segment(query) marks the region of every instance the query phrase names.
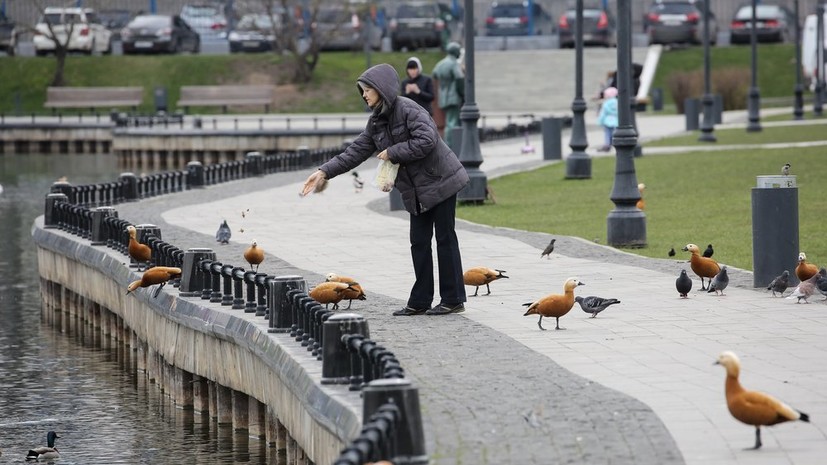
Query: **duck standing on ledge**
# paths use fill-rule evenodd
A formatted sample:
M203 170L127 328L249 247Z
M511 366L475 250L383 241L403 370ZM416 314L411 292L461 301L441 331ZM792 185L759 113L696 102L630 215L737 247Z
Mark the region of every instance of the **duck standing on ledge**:
M49 431L47 434L47 446L43 446L31 449L27 452L26 460L54 459L60 456L55 444L55 440L60 437L53 431Z

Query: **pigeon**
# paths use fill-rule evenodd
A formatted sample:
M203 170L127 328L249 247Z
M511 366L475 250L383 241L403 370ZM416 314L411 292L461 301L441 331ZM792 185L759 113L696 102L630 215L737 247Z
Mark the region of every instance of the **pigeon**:
M556 239L553 238L543 251L541 254L541 258L544 256L548 259L553 251L554 250L554 246Z
M827 300L827 268L822 267L819 272L816 279L816 290L825 296L825 300Z
M704 251L702 255L704 257L709 258L713 256L714 252L712 244L708 244L707 248Z
M816 274L810 278L805 281L800 282L799 284L790 295L785 298L790 299L796 298L797 299L796 303L800 303L803 299L805 303L809 303L807 300L808 298L817 292L816 284L818 277L819 279L820 274Z
M791 165L788 163L782 166L781 173L784 176L789 176L790 174L790 169Z
M542 317L556 317L556 330L564 329L559 327L559 318L567 314L573 306L574 302L574 290L577 286L584 285L578 278L573 277L566 280L564 284L564 290L565 294L549 294L533 302L522 304L528 307L527 312L522 316L527 316L536 314L540 315L538 322L538 327L542 330L546 330L542 326Z
M796 275L801 282L805 281L811 277L818 273L818 267L814 264L807 262L807 258L805 252L800 252L798 259L798 264L795 270Z
M487 295L490 295L490 288L489 284L493 281L503 278L510 278L504 274L506 270L493 269L486 267L473 267L464 272L463 277L464 284L470 286L476 286L475 293L471 296L477 296L479 287L485 285L487 289Z
M355 171L352 172L353 180L353 185L356 193L358 193L362 191L364 185L364 181L360 178L358 173Z
M682 270L679 276L676 280L676 288L679 293L680 297L687 298L689 293L692 288L692 280L687 276L686 270Z
M724 290L727 286L729 282L726 266L723 266L719 272L712 280L708 287L707 293L715 292L717 296L720 291L720 295L724 295Z
M676 254L675 249L673 248L671 248L668 253L669 258L670 257L674 257Z
M704 283L704 278L712 279L720 271L720 267L714 259L706 257L701 257L700 250L697 245L689 243L682 250L687 251L691 253L690 263L692 271L701 278L702 284L701 290L706 290Z
M736 354L730 351L723 351L714 364L725 367L727 374L725 385L726 403L729 411L734 418L745 424L755 426L756 430L756 440L753 449L759 449L762 445L760 431L760 426L769 426L788 421L799 421L809 422L809 416L805 413L794 409L770 395L760 392L748 390L742 387L739 381L740 361Z
M773 279L769 285L768 284L767 290L772 290L772 296L775 297L776 293L780 293L782 297L784 293L789 286L789 270L784 270L782 274Z
M620 304L619 300L612 298L603 298L595 296L588 296L586 297L576 296L575 301L580 304L581 309L585 312L592 314L591 318L595 318L598 314L613 304Z
M144 272L141 279L132 282L128 285L126 294L128 294L140 287L149 287L153 285L160 284L153 294L153 298L156 298L166 283L171 279L182 273L182 269L177 267L156 266Z
M226 220L224 220L217 230L216 235L216 241L222 244L228 244L231 237L231 230L228 225ZM244 215L243 211L241 215Z
M259 265L264 261L265 255L263 250L258 247L257 243L254 239L250 246L244 251L243 256L248 263L249 263L256 273L258 272Z

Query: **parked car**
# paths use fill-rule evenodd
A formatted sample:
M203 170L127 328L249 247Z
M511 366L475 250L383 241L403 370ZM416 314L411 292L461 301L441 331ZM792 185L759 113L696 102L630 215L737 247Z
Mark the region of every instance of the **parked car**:
M154 53L175 53L186 51L197 54L200 50L200 36L180 16L160 15L140 15L133 18L121 32L122 49L124 54Z
M224 13L224 9L223 5L216 3L206 3L204 4L185 4L180 13L180 18L184 20L188 25L200 35L207 37L211 36L221 38L227 37L227 19Z
M605 47L616 46L616 22L614 17L609 10L605 10L595 7L584 7L583 12L583 41L584 45L601 45ZM573 48L575 45L574 32L574 28L576 20L576 12L575 8L571 7L560 16L558 23L558 28L559 46L562 48Z
M417 1L403 3L398 6L394 17L389 24L391 46L394 51L398 51L405 47L409 49L414 49L422 47L442 47L446 41L448 34L447 24L443 17L439 5L435 3Z
M266 14L245 14L239 21L235 29L229 33L228 38L231 53L246 52L261 52L270 51L276 48L278 25L279 19L283 16L283 12L277 12L272 15ZM277 28L274 28L274 17L276 20Z
M554 33L554 20L536 1L531 3L533 5L530 11L526 0L521 2L493 2L485 21L485 36L516 36L539 35L548 35Z
M12 56L15 54L17 38L15 23L0 12L0 51L4 51L7 55Z
M364 46L366 40L372 49L377 50L381 47L382 29L373 24L366 28L363 19L355 10L341 6L322 6L316 12L315 20L311 24L310 29L316 40L321 50L361 50Z
M55 40L62 44L66 44L67 51L89 54L96 52L107 54L112 52L112 33L99 20L94 10L89 8L76 8L47 7L37 22L33 39L33 43L36 55L41 56L55 51L57 47Z
M795 23L796 19L793 13L785 6L769 4L759 4L756 8L756 33L758 42L788 42L795 39ZM752 5L745 5L737 8L730 25L730 43L751 43L752 17Z
M99 22L112 32L113 36L113 40L120 40L120 32L129 22L132 19L133 15L132 11L125 9L107 9L98 11Z
M643 19L644 31L648 36L650 44L664 44L687 43L702 44L704 27L703 6L686 0L666 0L652 3ZM717 21L714 14L710 10L709 21L709 32L710 44L716 44L718 30Z

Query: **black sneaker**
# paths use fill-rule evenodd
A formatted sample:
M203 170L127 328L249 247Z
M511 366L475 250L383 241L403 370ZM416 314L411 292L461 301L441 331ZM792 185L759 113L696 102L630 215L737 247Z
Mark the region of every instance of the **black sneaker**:
M445 304L440 304L424 312L429 315L442 315L454 313L460 313L466 311L463 303L453 305Z
M428 309L416 309L407 306L399 310L393 312L393 316L408 316L421 315L431 310Z

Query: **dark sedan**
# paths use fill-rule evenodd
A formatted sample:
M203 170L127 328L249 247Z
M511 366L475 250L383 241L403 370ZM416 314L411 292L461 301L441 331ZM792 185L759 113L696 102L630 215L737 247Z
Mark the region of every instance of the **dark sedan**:
M758 4L756 10L756 34L758 42L787 42L795 38L795 18L791 11L784 6L768 4ZM752 27L752 5L746 5L739 8L734 15L730 27L730 42L734 44L739 43L750 43Z
M178 53L184 51L197 54L200 50L200 37L189 25L178 16L160 15L141 15L135 17L121 32L123 54L154 53Z
M699 44L703 43L703 14L702 7L693 2L685 0L667 1L656 0L650 7L644 18L644 30L648 36L650 44L664 44L687 43ZM710 12L709 22L710 32L710 44L715 45L717 37L717 23L714 14Z
M584 45L601 45L607 47L616 46L616 23L614 18L609 11L598 8L583 8L583 41ZM559 46L562 48L575 47L574 30L576 19L576 9L570 8L561 16L558 22L558 28Z

